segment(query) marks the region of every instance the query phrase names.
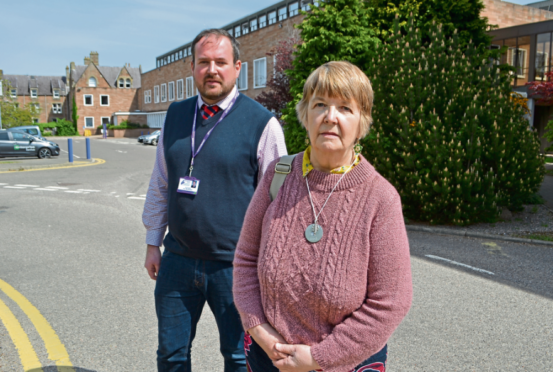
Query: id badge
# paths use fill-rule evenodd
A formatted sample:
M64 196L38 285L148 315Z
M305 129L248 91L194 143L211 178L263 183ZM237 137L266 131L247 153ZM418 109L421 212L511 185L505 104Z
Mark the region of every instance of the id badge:
M198 194L197 193L199 188L200 180L197 179L193 177L182 177L184 178L180 178L178 187L177 192L182 193L194 195Z

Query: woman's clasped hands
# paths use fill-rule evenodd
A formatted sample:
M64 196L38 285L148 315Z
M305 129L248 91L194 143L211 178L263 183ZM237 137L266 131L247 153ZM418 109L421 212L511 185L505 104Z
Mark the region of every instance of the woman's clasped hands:
M306 345L293 345L287 344L283 337L269 324L265 323L251 328L248 332L259 346L263 349L269 358L273 361L273 365L282 372L307 372L321 368L313 358L311 354L311 347Z

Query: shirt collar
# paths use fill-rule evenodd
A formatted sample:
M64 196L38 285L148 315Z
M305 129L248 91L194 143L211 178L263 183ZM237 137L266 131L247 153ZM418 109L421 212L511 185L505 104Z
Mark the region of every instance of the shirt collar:
M225 110L228 108L232 100L236 94L237 89L236 85L235 85L230 93L227 97L220 101L212 105L205 105L209 106L218 105L220 109ZM202 98L200 94L198 94L198 100L197 105L198 103L198 108L201 108L204 103L205 103Z

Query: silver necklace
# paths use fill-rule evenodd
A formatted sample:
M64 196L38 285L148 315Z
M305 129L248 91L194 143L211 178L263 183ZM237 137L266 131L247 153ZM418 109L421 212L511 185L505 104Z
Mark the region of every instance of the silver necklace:
M323 229L318 223L318 219L323 210L335 189L344 177L347 172L346 170L340 178L330 193L325 202L317 215L316 213L309 186L307 176L305 178L309 197L313 212L314 218L314 223L308 226L305 231L305 238L311 243L315 243L321 240L323 236ZM349 167L348 172L355 163L357 156L354 156L354 161Z

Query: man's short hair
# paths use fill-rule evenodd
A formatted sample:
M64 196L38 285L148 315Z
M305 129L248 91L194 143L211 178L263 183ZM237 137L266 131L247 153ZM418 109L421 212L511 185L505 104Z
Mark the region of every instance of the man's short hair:
M361 116L360 121L360 138L364 138L368 134L372 121L372 111L374 94L369 79L358 67L347 61L333 61L324 64L311 73L304 85L303 96L299 103L296 106L297 117L305 128L307 124L307 117L310 99L314 96L327 96L341 98L347 101L355 101L359 107Z
M208 37L214 35L218 40L221 36L226 37L230 40L233 51L233 59L235 64L240 58L239 43L229 32L223 29L207 29L199 33L194 39L192 43L192 58L193 64L195 61L195 47L198 42L204 37Z

